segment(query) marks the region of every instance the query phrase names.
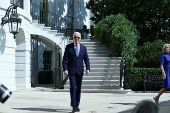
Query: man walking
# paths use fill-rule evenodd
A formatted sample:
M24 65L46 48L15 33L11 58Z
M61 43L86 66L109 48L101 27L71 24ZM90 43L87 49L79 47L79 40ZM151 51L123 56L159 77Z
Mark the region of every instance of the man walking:
M70 91L71 101L71 105L73 108L73 113L75 112L79 112L80 111L79 107L80 101L81 91L81 87L83 75L84 68L83 63L83 59L86 65L86 75L89 75L90 67L89 59L88 56L87 51L85 46L79 43L81 39L81 34L79 32L75 32L73 35L73 37L74 43L68 44L65 49L65 52L63 58L63 63L62 61L64 73L66 77L69 76L70 84Z

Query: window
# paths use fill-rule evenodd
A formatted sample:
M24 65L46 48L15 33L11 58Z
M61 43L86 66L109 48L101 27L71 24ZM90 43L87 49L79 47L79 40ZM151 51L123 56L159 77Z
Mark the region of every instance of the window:
M48 13L49 15L48 8L48 0L40 0L40 5L41 9L40 7L40 13L41 23L45 23L45 27L48 23L47 20L48 22Z
M44 68L43 70L51 70L51 64L52 66L51 61L52 52L50 51L44 51L43 58L44 56L44 62L43 60Z
M10 1L11 4L15 4L19 7L23 9L23 0L10 0Z

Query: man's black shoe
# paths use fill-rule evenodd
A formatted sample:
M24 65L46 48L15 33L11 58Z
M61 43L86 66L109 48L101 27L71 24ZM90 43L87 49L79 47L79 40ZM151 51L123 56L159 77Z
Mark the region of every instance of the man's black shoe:
M79 112L80 112L80 111L79 107L76 107L76 111Z
M73 107L72 112L73 113L75 113L77 111L76 107Z

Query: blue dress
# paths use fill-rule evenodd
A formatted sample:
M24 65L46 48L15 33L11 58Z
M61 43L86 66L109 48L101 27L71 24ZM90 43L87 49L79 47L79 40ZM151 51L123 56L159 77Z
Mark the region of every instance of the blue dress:
M163 65L166 76L166 79L163 79L164 87L162 88L170 88L170 54L166 54L162 53L160 59L160 65Z

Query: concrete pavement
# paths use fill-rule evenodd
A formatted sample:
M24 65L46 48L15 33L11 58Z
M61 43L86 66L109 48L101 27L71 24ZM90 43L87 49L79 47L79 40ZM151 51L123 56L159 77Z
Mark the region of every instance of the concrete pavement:
M70 106L70 96L69 92L52 92L52 90L47 90L47 88L45 88L42 92L42 88L31 88L30 89L13 91L12 93L13 93L11 97L3 104L0 103L0 113L57 113L71 113L72 108ZM124 94L112 93L82 93L80 107L80 113L119 113L119 112L134 108L138 102L145 99L153 101L152 99L158 92L153 93L155 92L145 93L141 92L139 93L132 92ZM170 93L168 92L164 93L160 99L160 102L170 100Z

